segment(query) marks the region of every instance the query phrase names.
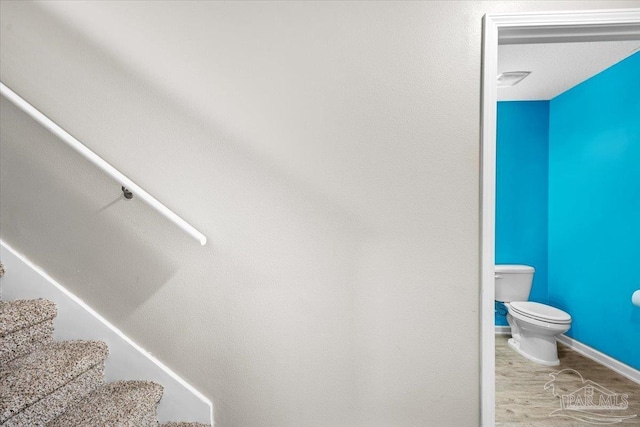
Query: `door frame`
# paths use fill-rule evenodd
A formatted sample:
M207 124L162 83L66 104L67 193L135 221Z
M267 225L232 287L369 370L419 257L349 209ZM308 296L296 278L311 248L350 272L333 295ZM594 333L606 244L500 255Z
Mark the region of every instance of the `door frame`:
M481 182L480 213L481 239L480 286L481 320L480 324L481 348L480 399L481 426L493 427L495 423L495 338L494 311L495 217L497 81L498 44L511 44L635 40L640 40L640 9L618 9L614 10L580 11L509 14L486 14L483 19L482 66L481 89Z

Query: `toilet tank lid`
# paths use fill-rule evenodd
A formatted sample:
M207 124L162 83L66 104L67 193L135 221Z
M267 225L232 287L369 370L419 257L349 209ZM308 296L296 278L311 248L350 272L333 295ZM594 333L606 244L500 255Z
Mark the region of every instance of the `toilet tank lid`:
M531 273L535 272L534 267L526 265L506 264L496 264L495 267L495 273Z

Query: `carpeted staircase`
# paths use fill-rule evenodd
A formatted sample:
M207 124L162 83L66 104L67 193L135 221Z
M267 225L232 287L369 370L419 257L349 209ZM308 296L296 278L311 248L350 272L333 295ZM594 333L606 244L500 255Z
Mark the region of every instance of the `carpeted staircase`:
M43 299L31 300L0 301L0 426L6 427L27 426L69 427L78 426L106 426L157 427L156 406L162 397L163 389L161 385L148 381L118 381L105 384L103 378L108 349L105 343L100 341L52 341L53 321L57 313L55 303ZM205 424L172 422L161 427L205 427Z

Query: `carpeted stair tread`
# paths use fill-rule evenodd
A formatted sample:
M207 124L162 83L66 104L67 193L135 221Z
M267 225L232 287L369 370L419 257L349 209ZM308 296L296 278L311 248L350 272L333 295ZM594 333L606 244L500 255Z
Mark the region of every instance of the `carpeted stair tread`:
M171 422L163 424L159 427L211 427L211 425L210 424L206 424L195 422Z
M55 419L67 409L78 403L89 394L100 387L104 381L104 367L101 365L97 365L61 387L29 406L6 421L0 426L5 427L45 426L49 422Z
M0 301L0 337L3 337L11 333L54 318L57 312L55 303L44 299L37 299L33 300Z
M85 372L99 365L101 370L108 353L108 349L105 343L98 341L64 341L45 344L29 354L15 359L0 367L0 424L4 422L78 377Z
M82 427L105 426L134 426L138 427L157 426L156 411L156 406L162 396L163 390L162 386L156 383L148 381L118 381L104 385L89 395L79 403L68 410L59 417L46 425L50 427L65 427L69 426Z
M53 319L49 319L32 326L15 331L0 338L0 366L16 358L27 354L35 350L42 345L52 342L53 330Z

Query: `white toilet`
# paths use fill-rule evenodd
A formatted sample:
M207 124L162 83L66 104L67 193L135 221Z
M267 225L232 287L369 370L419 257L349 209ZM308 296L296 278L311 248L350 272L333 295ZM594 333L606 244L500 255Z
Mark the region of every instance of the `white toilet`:
M504 303L508 310L507 320L511 328L512 338L508 339L508 344L524 357L542 365L553 366L559 365L556 336L570 330L571 316L562 310L540 303L527 301L529 297L535 271L533 267L524 265L495 265L495 300Z

